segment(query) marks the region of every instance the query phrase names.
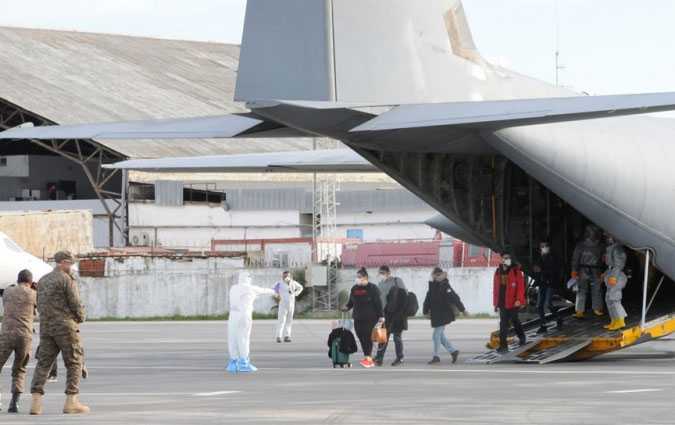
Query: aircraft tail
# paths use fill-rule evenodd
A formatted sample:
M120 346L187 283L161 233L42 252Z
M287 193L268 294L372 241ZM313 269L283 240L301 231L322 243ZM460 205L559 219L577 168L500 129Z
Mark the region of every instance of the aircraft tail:
M474 100L481 84L487 81L487 68L475 46L461 0L426 0L422 2L410 0L248 0L235 100L250 102L280 100L399 103L417 102Z

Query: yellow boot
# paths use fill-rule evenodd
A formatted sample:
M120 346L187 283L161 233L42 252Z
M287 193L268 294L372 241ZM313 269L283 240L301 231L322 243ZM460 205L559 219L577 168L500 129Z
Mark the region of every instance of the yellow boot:
M584 318L584 312L582 311L576 311L575 316L577 319L581 319Z
M613 326L609 328L610 331L614 331L619 330L625 328L625 319L623 318L621 318L616 320Z
M602 326L604 327L604 328L609 330L613 328L616 324L616 320L614 319L612 319L610 323L607 325Z
M63 414L78 414L89 413L90 410L88 406L84 405L79 402L79 398L77 394L67 394L66 399L63 410Z
M604 316L604 312L601 310L593 310L594 314L599 317L600 317Z
M42 403L43 395L38 393L34 393L33 395L32 393L32 402L30 411L30 415L41 415L42 413Z

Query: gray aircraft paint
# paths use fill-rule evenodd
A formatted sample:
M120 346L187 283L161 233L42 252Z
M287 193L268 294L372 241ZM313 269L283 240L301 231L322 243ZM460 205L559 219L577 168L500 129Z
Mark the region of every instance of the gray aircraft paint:
M267 0L249 0L247 6L235 100L249 101L277 99L311 100L335 100L334 89L334 77L331 0L285 0L281 1Z
M583 214L632 248L652 248L656 265L671 277L675 277L675 220L671 219L675 203L675 184L671 165L675 162L675 122L668 119L645 117L624 117L607 119L511 128L485 135L491 145L513 161Z
M124 161L110 165L103 168L126 169L140 171L188 172L235 172L239 173L246 172L258 173L262 171L279 173L312 172L379 172L376 168L357 153L349 149L330 150L299 151L252 154L173 158L151 159L140 159Z

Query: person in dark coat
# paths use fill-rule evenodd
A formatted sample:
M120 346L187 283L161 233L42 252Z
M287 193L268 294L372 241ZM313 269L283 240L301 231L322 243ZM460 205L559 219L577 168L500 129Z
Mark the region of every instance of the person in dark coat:
M395 367L403 363L404 356L403 349L402 332L408 329L408 319L406 314L407 292L405 285L400 278L392 275L389 267L384 265L379 268L380 282L378 286L385 305L384 311L386 328L388 337L393 336L396 354L396 358L391 365ZM375 362L376 366L382 366L385 354L388 346L389 340L385 343L379 344Z
M375 327L384 323L385 321L380 292L377 286L369 282L368 278L368 274L365 268L362 268L357 272L356 283L352 288L350 294L349 301L343 309L345 312L353 309L352 315L354 322L355 331L360 342L364 355L364 359L359 362L364 368L370 368L375 366L372 356L373 343L372 340L372 331Z
M522 346L526 344L527 340L521 323L519 319L519 311L526 306L525 289L525 280L524 275L519 265L513 263L512 257L508 254L502 255L502 263L495 272L493 282L493 303L496 312L500 313L500 345L498 351L500 353L508 353L507 337L510 326L512 324Z
M438 267L433 270L428 291L426 295L423 307L423 314L430 316L433 333L433 357L429 364L437 364L441 361L439 355L440 347L443 346L451 355L453 364L457 362L459 351L450 342L445 335L444 331L446 326L456 320L456 315L455 311L466 314L466 310L458 294L454 291L449 282L446 273Z
M549 242L543 241L539 245L540 255L533 266L535 285L538 289L538 294L537 309L540 320L540 327L537 332L539 334L544 334L548 331L545 318L545 310L548 308L557 324L557 328L561 329L563 324L561 316L558 313L558 309L553 303L553 296L560 282L562 274L562 269L557 257L551 252L551 248Z

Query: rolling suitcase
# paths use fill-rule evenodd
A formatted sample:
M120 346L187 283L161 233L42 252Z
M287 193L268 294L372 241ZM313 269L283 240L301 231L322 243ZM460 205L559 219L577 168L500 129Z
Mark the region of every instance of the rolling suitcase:
M352 332L348 329L346 315L343 313L338 328L332 332L337 332L338 336L332 339L330 346L330 357L334 368L340 367L341 368L351 368L350 357L350 353L345 353L340 349L343 345L343 338L348 338L351 336L346 334ZM351 335L352 339L353 335Z

